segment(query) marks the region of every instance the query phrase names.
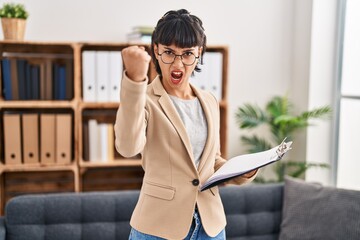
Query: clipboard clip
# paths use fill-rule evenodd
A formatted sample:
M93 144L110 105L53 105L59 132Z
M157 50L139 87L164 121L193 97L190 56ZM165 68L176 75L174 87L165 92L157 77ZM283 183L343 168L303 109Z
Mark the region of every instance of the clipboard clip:
M286 136L284 139L278 147L278 149L276 151L277 155L281 158L285 153L291 149L292 141L288 142L286 142L284 141L288 138Z

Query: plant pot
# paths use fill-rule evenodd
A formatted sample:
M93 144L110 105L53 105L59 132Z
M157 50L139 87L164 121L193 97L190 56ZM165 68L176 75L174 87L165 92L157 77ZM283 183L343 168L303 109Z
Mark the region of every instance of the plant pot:
M25 29L26 23L26 19L10 18L1 18L4 40L16 40L20 41L24 40Z

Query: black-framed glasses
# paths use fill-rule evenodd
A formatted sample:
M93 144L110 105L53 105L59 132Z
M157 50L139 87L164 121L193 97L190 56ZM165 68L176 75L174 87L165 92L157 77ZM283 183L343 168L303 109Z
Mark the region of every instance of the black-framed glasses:
M191 52L186 52L182 54L178 55L170 51L164 51L162 54L158 53L163 63L167 64L171 64L175 61L176 57L180 57L181 60L184 65L189 66L193 65L195 63L196 59L199 59L199 57L197 57Z

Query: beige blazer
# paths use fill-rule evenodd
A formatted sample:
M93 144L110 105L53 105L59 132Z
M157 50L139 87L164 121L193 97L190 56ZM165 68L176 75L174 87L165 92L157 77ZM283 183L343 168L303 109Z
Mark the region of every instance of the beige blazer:
M131 226L141 232L161 237L167 239L184 239L189 231L192 222L195 205L197 205L205 231L210 236L215 236L227 225L222 204L217 186L203 192L199 192L199 186L214 173L214 171L224 164L225 160L220 157L219 128L219 106L214 96L193 86L192 87L202 106L208 123L208 135L206 143L198 168L195 167L190 141L183 123L163 86L159 77L155 78L148 86L148 81L140 82L132 82L124 72L121 89L121 97L115 125L116 147L119 153L127 158L142 153L142 165L145 172L143 183L138 201L130 222ZM253 180L239 177L231 182L240 184Z

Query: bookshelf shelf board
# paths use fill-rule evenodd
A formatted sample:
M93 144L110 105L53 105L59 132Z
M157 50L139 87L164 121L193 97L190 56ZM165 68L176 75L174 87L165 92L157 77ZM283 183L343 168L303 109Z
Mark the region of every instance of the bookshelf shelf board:
M99 109L103 108L110 109L116 109L118 108L120 103L118 102L81 102L79 108L82 109Z
M77 171L77 164L73 163L66 165L60 165L55 163L53 164L46 164L38 163L36 164L17 164L12 165L8 164L6 165L2 165L2 167L0 170L2 172L30 172L47 171L45 172L52 171Z
M141 160L139 159L116 159L116 160L109 162L95 162L81 161L79 164L81 168L97 168L101 167L105 168L110 167L132 166L141 166Z
M41 100L43 101L38 100L40 101L2 101L0 104L0 108L71 108L75 109L76 107L76 102L74 101L49 101Z

